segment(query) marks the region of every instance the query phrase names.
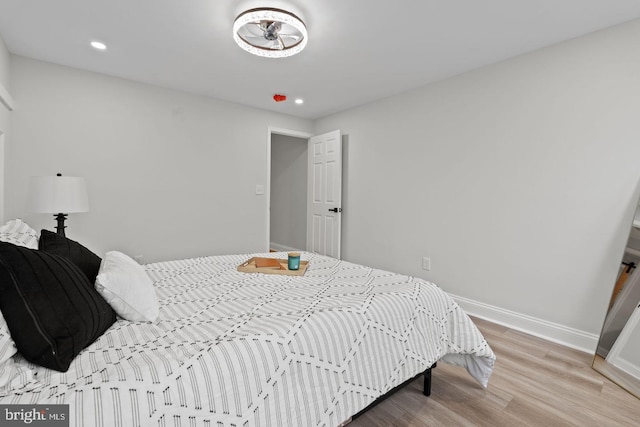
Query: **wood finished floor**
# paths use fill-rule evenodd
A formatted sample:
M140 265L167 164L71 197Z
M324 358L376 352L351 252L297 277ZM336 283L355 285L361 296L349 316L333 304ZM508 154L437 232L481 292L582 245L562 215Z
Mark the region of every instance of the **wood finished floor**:
M592 356L588 354L498 325L474 318L475 322L495 352L497 357L495 369L486 390L477 384L464 369L440 363L433 372L432 396L426 397L421 394L423 381L420 377L350 423L348 427L403 426L546 426L598 426L640 426L640 401L591 368Z

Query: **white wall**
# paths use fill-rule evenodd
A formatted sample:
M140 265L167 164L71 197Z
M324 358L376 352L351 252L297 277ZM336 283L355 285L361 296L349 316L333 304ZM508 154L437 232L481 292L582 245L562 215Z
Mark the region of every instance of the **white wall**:
M9 81L10 55L6 47L2 38L0 36L0 82L4 87L8 89Z
M269 126L309 132L313 128L310 121L268 112L190 94L160 88L20 57L11 56L11 88L17 107L12 119L13 141L8 150L6 209L6 217L21 217L38 228L54 229L54 216L25 213L26 193L29 176L61 174L86 177L91 212L84 214L70 214L66 236L79 241L100 254L107 250L121 250L133 256L143 254L145 262L222 253L239 253L265 250L267 196L255 196L255 185L267 183L267 138Z
M307 177L308 152L306 139L283 135L273 134L271 138L271 189L270 238L273 249L282 250L296 249L301 250L306 249Z
M30 175L62 173L87 177L92 212L70 216L68 235L99 252L116 248L150 261L208 254L264 250L266 198L254 194L256 184L266 184L266 138L268 126L318 133L340 128L347 139L343 236L343 258L433 280L455 295L594 335L599 333L639 192L640 127L637 118L640 107L640 51L635 47L640 35L640 21L636 21L469 73L398 96L312 122L173 91L12 56L10 89L16 104L7 154L5 218L21 216L37 227L54 228L53 217L24 214L27 180ZM424 254L432 258L432 272L420 269Z
M5 180L5 149L8 139L10 123L10 112L4 104L0 102L0 224L4 224L5 198L4 194ZM9 93L9 73L10 55L1 37L0 38L0 93Z
M349 139L348 185L349 209L343 225L344 259L431 279L452 294L590 334L599 334L638 196L640 170L640 52L640 21L636 21L487 67L419 89L316 121L317 134L339 128ZM421 269L421 256L430 255L433 269L428 272Z

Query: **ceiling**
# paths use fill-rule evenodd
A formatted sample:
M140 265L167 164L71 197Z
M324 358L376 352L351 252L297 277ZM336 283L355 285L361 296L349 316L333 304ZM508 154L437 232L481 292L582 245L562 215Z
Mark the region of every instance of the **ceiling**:
M317 0L313 1L195 0L0 0L0 34L10 52L27 57L230 101L250 106L313 119L360 105L591 32L640 17L640 0ZM253 56L236 46L231 35L234 18L244 10L262 6L288 9L306 21L310 43L302 53L289 58L273 59ZM93 38L105 42L109 48L104 52L96 51L88 45ZM275 103L271 97L277 93L288 95L288 102ZM305 99L303 106L292 103L297 96Z

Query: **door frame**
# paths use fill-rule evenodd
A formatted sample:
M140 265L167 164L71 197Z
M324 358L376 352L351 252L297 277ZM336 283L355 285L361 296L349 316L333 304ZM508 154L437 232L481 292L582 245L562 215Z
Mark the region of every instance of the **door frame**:
M268 126L267 129L267 172L265 189L266 203L266 237L265 252L269 252L270 248L270 232L271 222L270 224L271 216L270 214L271 210L271 170L272 148L272 134L294 137L307 140L315 134L308 132L300 131L283 128Z

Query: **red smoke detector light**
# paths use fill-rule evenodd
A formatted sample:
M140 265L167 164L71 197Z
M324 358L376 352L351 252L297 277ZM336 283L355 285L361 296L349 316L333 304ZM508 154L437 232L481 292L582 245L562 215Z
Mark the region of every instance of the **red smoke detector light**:
M286 101L287 98L286 95L276 94L273 97L274 101L277 102L281 102Z

